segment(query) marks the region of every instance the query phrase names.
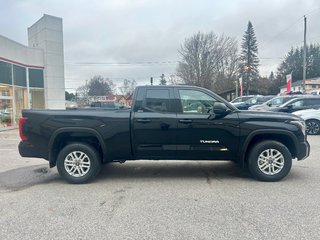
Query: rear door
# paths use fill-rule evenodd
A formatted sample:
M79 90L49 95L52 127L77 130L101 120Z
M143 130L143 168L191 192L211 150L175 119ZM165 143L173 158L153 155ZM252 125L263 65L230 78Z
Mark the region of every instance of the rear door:
M145 88L140 88L137 93L135 105L133 110L132 123L133 146L135 158L155 158L159 159L174 158L176 155L176 129L177 125L176 118L176 112L174 111L173 96L173 87L147 87Z
M319 109L320 107L320 98L308 98L310 99L306 99L304 103L305 109L313 108L315 109Z
M238 114L232 112L224 116L217 116L212 119L210 112L213 108L214 102L218 101L215 96L201 89L176 88L175 91L176 96L179 100L177 106L178 109L177 118L178 129L177 134L177 158L184 159L208 159L217 160L219 159L232 160L236 159L236 153L238 152L239 126Z

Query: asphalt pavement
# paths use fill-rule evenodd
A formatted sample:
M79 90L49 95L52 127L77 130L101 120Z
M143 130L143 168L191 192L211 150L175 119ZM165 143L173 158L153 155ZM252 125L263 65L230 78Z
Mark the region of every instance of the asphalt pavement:
M308 136L311 147L311 154L308 159L301 161L294 161L290 174L280 182L272 183L259 182L251 178L249 174L232 162L186 161L135 161L122 164L116 163L105 166L97 179L89 184L79 185L71 185L62 180L58 174L56 168L50 169L45 160L20 157L17 148L19 140L17 130L0 132L0 239L122 239L275 239L319 239L320 213L320 136Z

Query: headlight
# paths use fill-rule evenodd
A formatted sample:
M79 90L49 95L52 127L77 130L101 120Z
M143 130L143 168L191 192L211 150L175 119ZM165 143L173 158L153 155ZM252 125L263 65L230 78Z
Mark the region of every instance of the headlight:
M290 121L290 123L295 125L299 127L304 135L306 134L306 125L304 120L292 120L294 121Z

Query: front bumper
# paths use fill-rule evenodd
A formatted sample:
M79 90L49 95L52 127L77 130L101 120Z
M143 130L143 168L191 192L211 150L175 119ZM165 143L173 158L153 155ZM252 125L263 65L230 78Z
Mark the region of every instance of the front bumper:
M299 144L299 148L297 152L297 159L299 160L303 160L307 158L309 156L310 152L310 143L309 145L308 141L304 141L306 142L302 142Z

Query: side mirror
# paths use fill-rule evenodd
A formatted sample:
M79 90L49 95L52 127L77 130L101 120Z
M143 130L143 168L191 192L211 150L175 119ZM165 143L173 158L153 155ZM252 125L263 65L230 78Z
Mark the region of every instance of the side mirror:
M267 103L267 106L271 107L273 105L271 103Z
M294 105L291 104L287 105L287 107L288 109L292 109L294 107L292 106Z
M223 103L219 102L215 102L213 107L214 108L209 111L210 115L208 119L213 120L211 119L215 119L218 116L222 116L226 115L229 111L229 108Z
M213 113L218 115L222 115L227 113L229 109L224 103L219 102L215 102L213 108Z

